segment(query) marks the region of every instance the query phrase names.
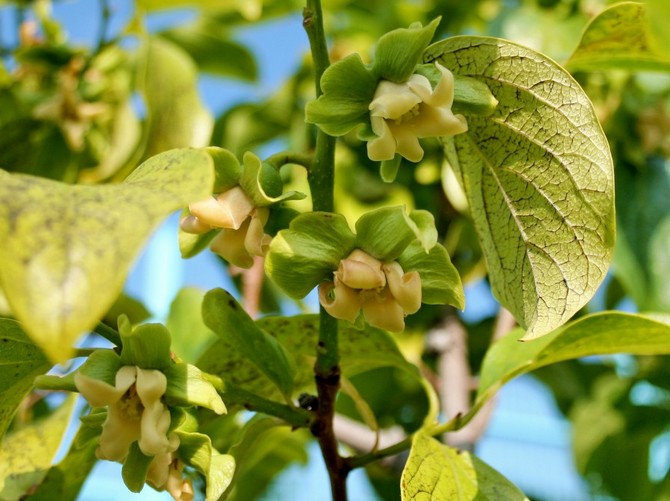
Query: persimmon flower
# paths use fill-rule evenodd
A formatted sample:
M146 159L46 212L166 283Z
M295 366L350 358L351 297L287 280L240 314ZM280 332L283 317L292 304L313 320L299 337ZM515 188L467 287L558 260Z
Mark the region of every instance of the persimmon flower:
M97 454L98 458L121 462L127 457L131 444L136 441L142 453L148 456L163 456L176 450L179 444L179 438L174 434L168 434L171 420L170 413L161 399L167 389L167 377L160 371L140 368L135 366L122 366L116 374L114 387L103 381L78 372L75 376L75 384L79 392L85 397L92 407L107 407L108 413L102 429Z
M454 115L451 109L454 98L454 78L449 70L435 63L442 76L433 90L429 79L422 75L414 74L404 83L397 83L382 79L378 84L372 101L369 106L371 127L377 137L368 142L367 148L369 158L375 161L392 160L396 153L413 162L419 162L423 157L423 151L418 138L451 136L467 131L467 124L463 115Z
M181 229L187 233L200 234L215 229L223 230L213 239L210 245L211 250L220 255L230 263L240 267L247 268L252 267L254 256L264 256L270 243L271 237L263 231L269 216L269 209L265 207L257 207L242 188L238 185L216 196L194 203L189 206L190 215L183 218L180 223Z
M381 262L360 249L355 249L349 256L341 261L332 281L324 282L319 285L319 301L329 314L336 318L353 322L362 310L365 319L370 325L394 332L401 332L404 328L404 316L417 312L420 307L422 294L420 277L417 271L405 273L397 261Z

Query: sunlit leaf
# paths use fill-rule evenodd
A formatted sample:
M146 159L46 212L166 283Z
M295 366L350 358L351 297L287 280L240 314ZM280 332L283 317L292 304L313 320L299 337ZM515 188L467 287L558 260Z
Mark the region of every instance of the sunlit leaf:
M519 375L553 363L587 356L618 353L626 353L639 355L662 354L670 354L670 325L644 316L618 312L606 312L587 316L565 326L542 338L526 342L518 342L522 333L517 329L497 342L489 349L483 362L477 398L477 402L482 402L488 399L506 382Z
M33 380L37 376L45 373L52 365L26 335L21 328L18 322L11 319L0 318L0 439L5 433L20 403L33 386Z
M483 501L491 501L504 500L508 501L528 499L520 490L502 475L472 454L442 444L437 440L419 432L414 438L410 454L401 478L401 492L403 501L440 501L444 500L461 501L469 501L475 499Z
M664 51L654 51L647 29L647 8L643 3L629 2L620 2L606 9L593 19L587 27L577 48L568 61L566 65L571 71L593 71L615 69L670 71L670 58L666 47ZM660 15L660 19L668 20Z
M670 47L670 5L664 0L646 0L647 18L646 17L650 38L650 45L655 49L656 53L660 55L667 54Z
M202 103L197 88L197 68L194 62L181 48L166 40L150 36L142 46L140 64L138 71L140 78L139 85L146 104L148 133L145 156L151 156L169 149L192 146L197 147L206 146L209 142L213 125L213 119Z
M34 485L40 483L46 474L56 453L73 411L76 397L72 395L61 407L48 417L26 426L8 435L3 442L0 451L0 499L10 501L18 500Z
M447 159L456 172L465 191L487 263L494 293L526 329L528 339L546 334L566 321L590 299L604 278L610 262L614 240L614 190L612 160L607 142L589 100L579 86L565 70L544 56L524 47L498 39L478 37L455 37L430 46L425 55L426 62L439 61L455 73L485 82L499 103L491 116L467 115L468 131L445 142Z
M12 310L34 342L54 361L65 361L72 353L72 343L85 331L93 327L105 313L120 293L127 272L144 242L161 220L173 211L209 195L213 182L213 170L211 158L203 152L195 150L174 150L149 159L131 174L124 183L116 185L74 186L24 175L12 175L0 170L0 251L0 281Z

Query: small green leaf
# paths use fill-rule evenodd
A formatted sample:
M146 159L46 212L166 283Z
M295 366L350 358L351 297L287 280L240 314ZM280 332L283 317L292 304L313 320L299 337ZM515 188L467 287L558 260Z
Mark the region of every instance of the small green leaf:
M395 154L394 158L390 160L385 160L381 162L380 167L380 176L383 181L387 183L392 183L395 179L400 166L402 161L401 155Z
M617 312L606 312L587 316L571 323L542 338L522 343L518 342L521 332L516 330L497 342L489 349L483 362L477 398L478 405L487 400L506 382L519 375L553 363L587 356L620 353L626 353L638 355L670 354L670 325L644 316Z
M289 229L280 231L272 241L266 260L266 271L271 278L286 294L295 299L303 298L322 280L330 277L332 272L338 268L340 260L346 257L353 250L355 237L342 215L322 212L314 212L301 215L292 220Z
M172 349L178 357L187 362L193 363L216 338L215 334L205 325L202 319L202 304L205 293L199 289L187 287L180 290L171 304L166 325L172 336Z
M306 107L306 121L317 125L326 133L333 136L340 136L347 133L360 124L369 123L369 106L373 98L377 84L377 79L363 63L358 54L352 54L330 66L324 73L321 80L321 85L323 93L317 100L309 102Z
M278 171L268 164L262 162L257 156L250 152L246 152L243 158L244 168L241 175L240 181L240 185L248 196L251 198L255 205L261 207L288 200L299 200L305 198L305 194L295 191L290 191L283 193L283 183Z
M565 322L589 301L606 275L614 242L614 185L612 161L607 141L588 98L568 73L553 61L532 50L500 39L467 36L450 38L426 49L425 62L438 61L458 75L470 77L485 82L499 103L491 116L467 115L468 131L445 141L447 159L463 187L488 266L493 292L527 330L528 339L546 334Z
M21 328L19 323L12 319L0 318L0 439L2 438L11 422L20 403L32 388L35 377L48 371L52 364L47 360L39 349L34 345Z
M154 456L148 456L142 453L140 449L137 440L131 444L130 449L122 467L122 479L127 488L132 492L138 493L141 492L145 484L146 478L150 463L154 460Z
M446 250L442 245L435 245L427 254L418 242L413 242L397 260L404 272L418 271L421 279L422 293L422 303L429 304L449 304L463 309L465 305L465 298L460 275L452 263Z
M203 304L203 319L206 325L235 348L241 356L249 360L269 378L285 396L289 396L292 390L294 369L285 351L277 340L258 327L233 297L226 291L222 289L215 289L206 294Z
M209 142L213 126L213 118L201 102L197 85L198 70L191 57L178 46L166 40L155 37L148 37L143 44L137 72L139 86L145 101L147 110L146 125L147 134L145 156L155 155L169 149L192 146L197 147L206 146Z
M490 500L522 501L528 499L518 488L498 472L467 451L461 451L443 444L433 438L422 433L416 433L408 459L401 478L401 500L434 501L451 500L455 501Z
M0 250L0 287L5 291L10 307L27 332L52 360L63 362L73 354L72 344L81 334L95 325L119 295L127 272L144 242L160 221L173 211L210 195L213 182L212 160L206 153L196 150L173 150L156 156L143 163L122 184L89 186L64 184L44 179L0 171Z
M670 59L667 55L667 47L662 51L654 52L647 28L647 9L644 3L626 2L620 2L604 10L590 22L583 34L579 45L566 64L567 68L572 71L597 71L615 69L624 69L636 71L670 71Z
M231 483L235 472L235 459L230 455L222 455L212 447L211 440L207 435L196 433L178 433L180 440L179 454L182 460L196 468L206 477L206 501L215 501L219 499Z
M402 28L394 30L382 36L377 43L374 56L373 73L384 79L399 83L407 81L414 72L417 64L421 63L421 56L433 37L441 18L437 18L425 27L417 26L412 26L408 29Z
M0 499L10 501L22 499L33 486L40 483L45 476L57 451L73 412L76 399L74 394L54 412L48 417L25 426L10 434L4 440L0 449Z

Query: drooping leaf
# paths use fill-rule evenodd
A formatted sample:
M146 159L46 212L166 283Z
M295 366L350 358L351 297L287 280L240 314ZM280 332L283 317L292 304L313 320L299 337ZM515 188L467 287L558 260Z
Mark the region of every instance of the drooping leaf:
M604 278L610 262L614 240L614 190L612 161L608 145L590 102L579 86L566 71L548 58L527 48L499 39L467 36L450 38L426 49L425 62L438 61L455 73L485 82L499 103L490 116L467 115L468 131L445 141L447 159L456 172L468 199L470 211L482 245L495 295L527 330L527 339L546 334L566 321L590 299Z
M646 4L634 2L620 2L609 7L592 19L582 36L579 45L566 64L571 71L594 71L616 69L625 69L637 71L670 71L670 59L666 48L662 51L655 51L648 33L648 14Z
M160 221L173 211L209 195L213 181L212 159L205 153L197 150L173 150L153 157L138 167L122 184L93 186L69 185L25 175L12 175L0 170L0 251L0 284L14 313L33 340L53 361L65 361L71 354L74 340L97 323L120 293L127 272L144 242Z
M203 304L203 319L206 325L228 344L233 346L239 357L249 361L274 383L283 395L290 396L293 385L294 368L288 356L277 339L273 337L257 326L236 300L226 291L222 289L215 289L206 294Z
M172 349L178 357L187 362L192 363L202 354L208 345L216 339L215 335L204 323L202 319L202 304L205 293L195 288L185 288L180 290L171 305L166 325L172 336Z
M0 318L0 439L3 437L19 405L23 399L32 388L34 378L39 375L44 374L52 365L26 335L16 320Z
M205 497L206 501L217 501L229 486L233 478L236 466L233 456L226 454L221 454L213 447L209 436L198 433L178 433L180 440L180 446L179 453L186 462L196 468L206 477L206 492Z
M0 499L10 501L19 500L35 485L41 482L46 474L57 451L63 435L72 416L76 396L73 395L54 412L48 417L21 428L7 436L0 447Z
M477 398L477 404L487 400L506 382L519 375L547 365L566 360L588 356L618 353L626 353L639 355L662 354L670 354L670 325L645 316L618 312L606 312L587 316L571 323L542 338L522 343L518 342L521 332L517 329L494 344L487 353L483 362Z
M497 471L467 451L461 451L443 444L433 438L422 433L417 433L413 441L412 448L401 478L401 492L403 501L439 501L443 500L468 501L475 499L483 501L493 501L502 500L511 501L528 499L519 489Z
M181 48L166 40L155 37L150 37L143 43L138 73L140 77L139 84L147 109L147 133L145 157L151 156L173 148L206 146L209 142L213 126L213 118L203 105L199 96L197 84L197 68L194 62Z

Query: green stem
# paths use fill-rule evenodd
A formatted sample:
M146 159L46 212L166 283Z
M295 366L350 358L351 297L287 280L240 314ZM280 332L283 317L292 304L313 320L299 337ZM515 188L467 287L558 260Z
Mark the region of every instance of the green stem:
M309 171L313 162L313 156L310 154L287 151L276 153L265 159L265 161L269 163L278 169L287 164L293 164L302 166Z
M103 323L99 323L92 332L94 332L99 335L106 339L116 346L121 348L121 338L118 332L112 328Z
M315 420L311 427L311 431L318 440L330 479L333 501L343 501L347 500L346 479L349 469L338 451L338 445L333 428L333 421L335 410L335 403L340 383L340 376L337 320L328 315L321 307L317 358L314 369L318 398ZM333 212L335 144L335 139L317 129L315 154L308 177L314 211ZM317 97L322 94L321 77L330 64L323 22L323 14L320 0L307 0L303 15L303 24L309 40L315 71L315 88Z
M312 424L313 416L311 412L297 407L290 406L265 399L245 390L227 385L221 393L223 400L228 404L237 404L242 406L249 411L259 412L277 417L283 420L295 428L308 428Z

